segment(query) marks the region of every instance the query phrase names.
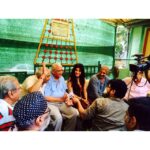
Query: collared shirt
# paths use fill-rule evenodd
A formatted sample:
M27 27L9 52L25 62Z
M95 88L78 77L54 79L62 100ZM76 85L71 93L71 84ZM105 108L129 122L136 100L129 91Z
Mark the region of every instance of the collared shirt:
M97 130L101 131L112 130L117 128L121 128L119 127L124 126L124 117L128 108L128 106L124 101L120 99L108 98L97 98L87 110L86 108L85 114L85 118L90 119L92 119L93 123L92 130L96 131Z
M5 131L6 131L10 130L10 127L14 124L15 118L13 116L13 107L4 100L2 99L0 99L0 130Z
M147 81L148 80L142 77L141 81L137 86L133 80L132 86L131 87L132 78L130 77L128 77L124 79L124 80L128 87L128 90L124 98L125 99L127 100L131 98L140 97L147 96L148 92L150 92L150 83ZM130 94L129 92L130 90Z
M44 92L44 96L50 96L59 98L60 97L64 96L64 95L66 92L67 86L63 77L61 77L57 80L55 79L53 75L51 75L51 77L46 86Z
M105 80L103 84L100 82L99 75L97 74L95 75L93 75L90 80L88 86L87 90L88 94L88 98L93 101L94 100L99 97L101 97L106 87L109 80L109 79L106 75Z

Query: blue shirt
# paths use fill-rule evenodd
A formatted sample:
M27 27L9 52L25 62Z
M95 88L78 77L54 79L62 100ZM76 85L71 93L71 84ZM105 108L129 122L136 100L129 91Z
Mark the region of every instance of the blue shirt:
M109 80L109 77L107 76L105 76L105 80L103 84L101 83L99 79L99 75L97 74L95 75L93 75L90 80L88 86L87 90L88 96L89 99L93 101L94 100L97 98L101 97L106 87Z
M58 98L64 96L64 95L66 92L67 86L63 77L61 77L57 80L56 81L53 75L51 75L50 79L47 84L44 91L44 96L50 96Z

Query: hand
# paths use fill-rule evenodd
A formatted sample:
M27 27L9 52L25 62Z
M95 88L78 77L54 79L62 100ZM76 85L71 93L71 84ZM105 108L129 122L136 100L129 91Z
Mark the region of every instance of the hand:
M73 104L72 100L68 99L65 101L65 102L67 106L72 106Z
M84 102L89 106L90 105L88 100L86 99L84 99Z
M75 104L79 102L79 99L75 97L73 98L72 99L73 103Z
M68 99L68 95L65 93L63 97L61 97L62 101L63 102L64 102Z

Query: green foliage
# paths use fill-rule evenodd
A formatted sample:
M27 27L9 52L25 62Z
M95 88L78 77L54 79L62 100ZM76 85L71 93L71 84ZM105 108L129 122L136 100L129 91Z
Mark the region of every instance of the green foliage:
M126 28L123 26L118 26L117 29L116 39L115 52L115 57L117 58L121 58L123 53L126 53L127 51L128 37L128 32L127 28Z

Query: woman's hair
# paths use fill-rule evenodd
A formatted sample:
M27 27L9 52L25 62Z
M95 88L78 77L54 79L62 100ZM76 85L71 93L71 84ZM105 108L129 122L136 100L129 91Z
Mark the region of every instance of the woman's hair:
M85 73L83 64L78 63L76 64L75 64L70 75L70 80L72 84L73 87L77 87L78 86L77 81L77 77L75 76L75 72L76 68L79 68L81 72L81 75L79 76L79 80L82 87L84 87L85 81Z

